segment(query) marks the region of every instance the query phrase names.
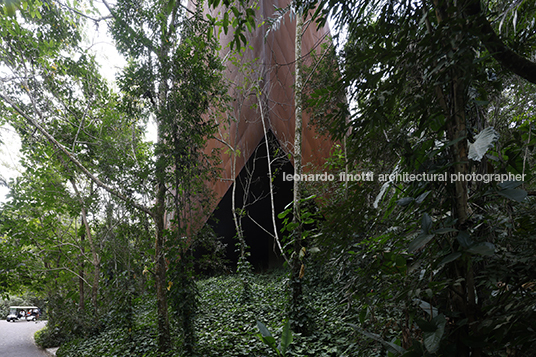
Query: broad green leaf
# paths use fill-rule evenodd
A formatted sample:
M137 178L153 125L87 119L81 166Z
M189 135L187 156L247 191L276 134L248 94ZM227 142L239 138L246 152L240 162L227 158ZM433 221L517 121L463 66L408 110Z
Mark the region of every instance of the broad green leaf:
M446 227L438 229L432 232L435 234L445 234L453 232L457 232L458 230L454 228L451 228Z
M439 348L441 340L443 336L446 324L446 320L443 314L440 314L431 321L436 325L436 330L433 332L423 332L424 341L424 345L428 352L433 353L437 352Z
M170 14L172 11L175 5L175 0L170 0L167 5L165 10L166 12L166 14Z
M427 214L429 213L424 213L424 214L422 218L422 229L423 233L428 234L432 225L432 218Z
M493 255L495 252L495 245L489 242L480 242L482 243L477 243L471 246L467 249L468 252L473 254L477 254L489 256Z
M240 17L240 13L238 9L234 6L232 6L231 9L232 10L234 15L236 18Z
M227 36L229 21L229 14L230 13L226 12L224 14L222 25L224 32Z
M423 202L425 198L426 198L431 191L427 191L418 196L415 200L416 203L419 204Z
M291 211L287 206L284 211L278 214L278 218L281 219L285 218Z
M410 197L406 197L397 201L397 205L402 206L406 206L415 200L414 198Z
M438 309L434 307L429 303L423 300L419 299L413 299L414 302L417 303L420 308L429 315L433 318L437 316L438 314Z
M381 336L364 330L358 326L353 324L347 324L365 336L370 338L384 345L385 348L390 352L395 354L396 356L401 355L407 351L402 347L391 342L385 341Z
M276 342L274 337L272 336L261 336L261 339L265 344L274 349L276 348Z
M444 257L440 263L438 264L443 265L444 265L456 260L457 259L460 257L461 257L462 253L458 252L454 252Z
M510 189L514 189L521 185L522 183L523 182L515 181L505 181L503 182L498 184L498 187L503 190Z
M261 339L265 344L274 349L276 349L276 344L275 339L263 323L257 320L257 326L261 334L260 335Z
M290 320L287 319L287 320L284 326L281 338L281 344L280 342L281 347L281 351L284 356L288 347L292 342L293 338L292 332L290 328Z
M475 136L475 143L468 143L469 149L468 158L475 161L481 161L482 158L489 149L492 148L494 143L499 139L499 135L493 127L487 127Z
M312 247L314 248L310 248L309 251L312 254L319 253L321 250L317 247Z
M475 100L472 101L478 106L484 106L489 104L489 101Z
M463 248L468 248L473 242L469 234L465 231L460 231L457 237L457 239L460 244Z
M436 324L431 321L419 319L415 321L417 322L418 327L423 331L421 332L432 333L434 332L438 329L437 328ZM437 316L437 314L434 314L434 316Z
M408 248L408 250L410 253L415 251L421 248L427 244L430 240L434 238L435 234L425 234L423 233L416 237L410 244Z
M256 320L257 326L263 337L272 337L272 335L263 323L257 320L257 322Z
M522 202L527 196L527 191L526 191L522 189L506 189L498 191L498 195L499 194L505 197L518 202Z

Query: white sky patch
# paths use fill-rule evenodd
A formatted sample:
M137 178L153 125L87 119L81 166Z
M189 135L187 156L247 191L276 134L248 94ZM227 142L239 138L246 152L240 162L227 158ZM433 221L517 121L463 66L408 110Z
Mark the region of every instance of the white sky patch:
M8 184L10 179L18 176L21 172L23 170L19 163L21 144L19 137L14 128L9 125L5 125L0 127L0 151L0 182L5 180ZM9 188L0 183L0 202L5 202L7 199L7 195L9 192Z
M115 80L116 76L126 64L126 60L118 52L111 37L108 33L108 26L105 21L101 21L97 24L91 20L87 20L85 38L87 39L83 45L89 52L94 54L96 60L101 67L100 72L114 90L118 90L115 84ZM8 125L0 127L0 134L1 138L0 142L0 203L7 201L7 196L9 189L1 183L6 180L6 182L19 176L23 169L19 164L21 144L20 139L14 128ZM95 4L104 16L108 15L108 11L102 4L96 3ZM156 137L156 132L154 129L154 133L148 133L145 139L149 141ZM151 132L150 125L147 130Z
M145 141L154 143L155 144L157 143L158 135L157 129L157 125L153 115L151 115L151 117L148 122L147 125L147 129L145 135Z
M117 50L113 40L108 32L108 25L106 21L112 21L109 19L95 23L95 22L87 19L86 26L87 45L89 50L95 54L96 61L100 64L101 68L100 72L103 77L107 79L114 89L118 89L114 86L116 76L123 68L127 63L124 58ZM109 15L108 10L102 3L95 2L94 4L103 17ZM91 15L95 17L99 15Z

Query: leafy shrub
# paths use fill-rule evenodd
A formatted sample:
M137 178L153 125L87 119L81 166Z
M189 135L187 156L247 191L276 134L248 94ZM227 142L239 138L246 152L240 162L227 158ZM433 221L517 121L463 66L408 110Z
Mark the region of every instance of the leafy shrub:
M130 330L125 328L114 328L105 331L93 338L79 338L62 345L57 352L57 357L74 357L97 356L107 357L118 356L149 356L157 349L156 340L157 333L155 325L154 328L142 328L134 330Z
M196 354L207 357L223 356L228 357L277 356L275 352L265 345L258 337L257 320L262 321L278 341L283 334L284 322L288 318L287 293L289 279L286 271L282 270L264 274L250 274L250 299L246 303L242 298L243 283L240 274L208 278L196 282L199 294L199 309L195 321L195 329L197 337ZM346 351L362 339L345 321L353 322L351 313L344 317L344 306L339 305L340 295L339 287L333 285L333 281L316 275L311 272L310 279L305 285L306 304L311 308L311 316L317 329L308 337L293 332L293 340L286 352L286 356L308 356L323 357L356 355ZM126 356L162 357L157 351L157 333L155 300L147 298L135 299L133 325L130 330L125 326L119 327L115 324L107 324L99 334L92 337L78 338L63 344L56 354L61 357L82 357L97 356L101 357ZM181 324L177 318L171 317L171 324L176 350L170 352L167 357L182 356L179 351L183 341L181 335Z
M63 343L65 343L68 339L62 332L58 326L46 325L44 328L38 331L34 335L35 343L42 348L50 348L59 346Z

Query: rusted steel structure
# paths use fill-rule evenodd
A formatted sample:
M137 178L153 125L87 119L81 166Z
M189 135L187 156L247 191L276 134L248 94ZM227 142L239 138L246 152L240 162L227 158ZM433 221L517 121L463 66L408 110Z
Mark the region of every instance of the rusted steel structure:
M295 122L294 111L295 27L295 19L291 20L287 14L279 29L267 33L267 26L263 25L253 33L246 33L250 46L242 55L231 61L228 45L232 34L220 33L221 55L226 61L227 68L225 74L230 84L229 93L233 99L233 109L231 114L220 120L217 138L209 141L206 151L219 149L222 154L221 179L214 183L212 188L216 195L215 206L219 205L219 227L233 225L229 196L233 180L243 174L248 161L254 160L254 154L264 142L265 137L275 138L281 150L285 152L291 162L283 170L293 174L292 166ZM321 167L329 154L333 144L328 138L320 136L309 124L309 116L304 110L302 147L304 172ZM305 63L310 65L312 51L320 52L321 44L329 40L329 29L325 28L317 30L315 23L310 23L303 34L302 53ZM258 12L258 22L273 16L275 7L284 8L289 1L265 0L260 2ZM292 187L282 183L280 176L274 180L274 184L286 187L278 187L278 208L292 201ZM258 210L264 215L270 203L268 198ZM205 9L212 17L219 17L218 12L223 10ZM234 234L234 227L217 233L227 235ZM236 163L233 169L233 155L236 155ZM272 231L271 223L265 222ZM249 243L253 248L254 243L250 239ZM269 165L266 161L258 165ZM258 236L263 234L258 232L252 234ZM268 250L273 246L267 242Z
M219 139L209 141L207 150L218 148L225 152L222 157L223 178L215 184L214 189L218 197L222 197L228 190L232 183L232 159L227 144L240 152L236 165L235 176L237 176L256 148L264 138L264 132L259 104L263 105L265 127L272 132L284 150L292 155L294 139L294 75L295 53L294 45L295 33L295 21L290 21L288 15L278 30L272 31L266 36L266 25L259 28L253 33L248 33L247 38L252 47L247 49L241 59L241 63L246 67L241 69L228 61L226 76L231 84L230 89L234 102L234 116L236 120L231 120L230 125L220 123ZM307 168L309 163L316 167L321 166L332 148L332 142L325 137L321 137L310 127L307 112L304 116L303 149L303 163ZM307 63L311 58L310 53L320 49L320 44L328 40L329 29L324 28L317 31L315 24L309 24L303 36L302 55ZM265 19L273 15L274 7L284 8L289 1L265 0L260 2L258 15ZM226 58L231 34L225 35L221 32L222 56ZM219 10L207 10L213 17L217 16ZM256 96L255 86L259 92L260 102Z

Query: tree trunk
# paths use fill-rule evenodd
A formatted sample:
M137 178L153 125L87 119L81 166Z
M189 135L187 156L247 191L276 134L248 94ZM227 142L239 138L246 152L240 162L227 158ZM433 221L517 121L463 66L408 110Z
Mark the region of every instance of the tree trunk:
M293 255L291 259L291 313L293 315L293 331L298 332L304 332L306 329L303 319L304 316L299 312L303 312L302 299L302 288L301 279L303 276L304 266L301 264L300 255L302 247L302 229L300 213L301 207L301 182L299 179L302 173L302 87L303 81L301 72L302 60L301 54L302 50L303 19L302 14L296 14L296 21L295 50L295 91L294 95L295 103L295 120L294 155L294 171L295 175L293 183L293 222L297 225L292 233L293 237Z
M436 92L440 104L445 112L447 136L448 140L454 143L451 147L451 159L454 164L451 172L458 178L454 183L452 209L452 217L456 218L456 228L461 232L467 231L469 227L470 208L468 202L468 183L463 177L470 172L469 166L466 115L466 71L471 71L472 58L470 54L458 54L457 63L448 74L448 95L437 85ZM449 308L460 316L452 321L456 324L463 319L467 319L468 323L457 327L453 332L454 341L456 345L456 355L464 357L481 355L481 347L470 347L467 343L470 338L470 328L474 337L477 333L475 323L476 317L476 301L474 275L471 256L454 262L448 272L452 280L464 279L462 284L451 286ZM459 5L449 2L441 4L447 7L441 7L439 1L434 1L439 24L450 18L450 22L460 24L459 27L454 26L450 40L452 44L452 51L456 52L458 47L455 43L463 41L468 30L459 18L462 14Z
M97 308L98 292L100 276L100 259L98 255L97 249L87 220L87 216L84 199L83 199L73 178L71 177L69 180L77 196L81 206L81 216L83 224L85 228L85 232L89 242L92 255L92 264L94 268L94 280L92 286L92 293L91 298L94 310L96 311Z
M272 221L274 233L273 237L277 245L278 245L279 251L287 263L290 263L282 247L278 232L276 221L275 217L276 217L275 205L274 196L272 171L271 164L272 164L271 160L270 149L268 141L267 130L265 122L264 110L263 109L263 104L258 93L257 95L257 99L259 106L260 111L266 150L267 150L268 172L269 185L270 193L271 211Z
M156 231L155 244L155 281L157 297L158 331L158 346L160 352L166 352L171 348L171 344L169 324L167 299L166 292L166 266L164 246L165 239L164 237L166 208L165 207L165 196L166 192L165 181L166 170L165 161L159 153L157 156L156 173L158 189L157 188L156 203L154 209L154 217ZM159 123L158 130L158 144L162 144L163 136L161 123Z
M300 13L296 17L295 57L295 91L294 96L295 104L295 125L294 148L294 168L295 178L302 175L302 118L302 81L303 81L301 72L302 60L301 54L302 44L303 19ZM299 223L300 219L301 181L295 179L293 183L293 213L294 221ZM300 239L294 240L299 244ZM301 237L301 224L299 228Z
M79 266L79 309L81 312L84 311L85 307L84 285L84 248L83 246L85 238L85 234L83 233L82 232L80 239L80 245L81 253L79 256L80 261Z

